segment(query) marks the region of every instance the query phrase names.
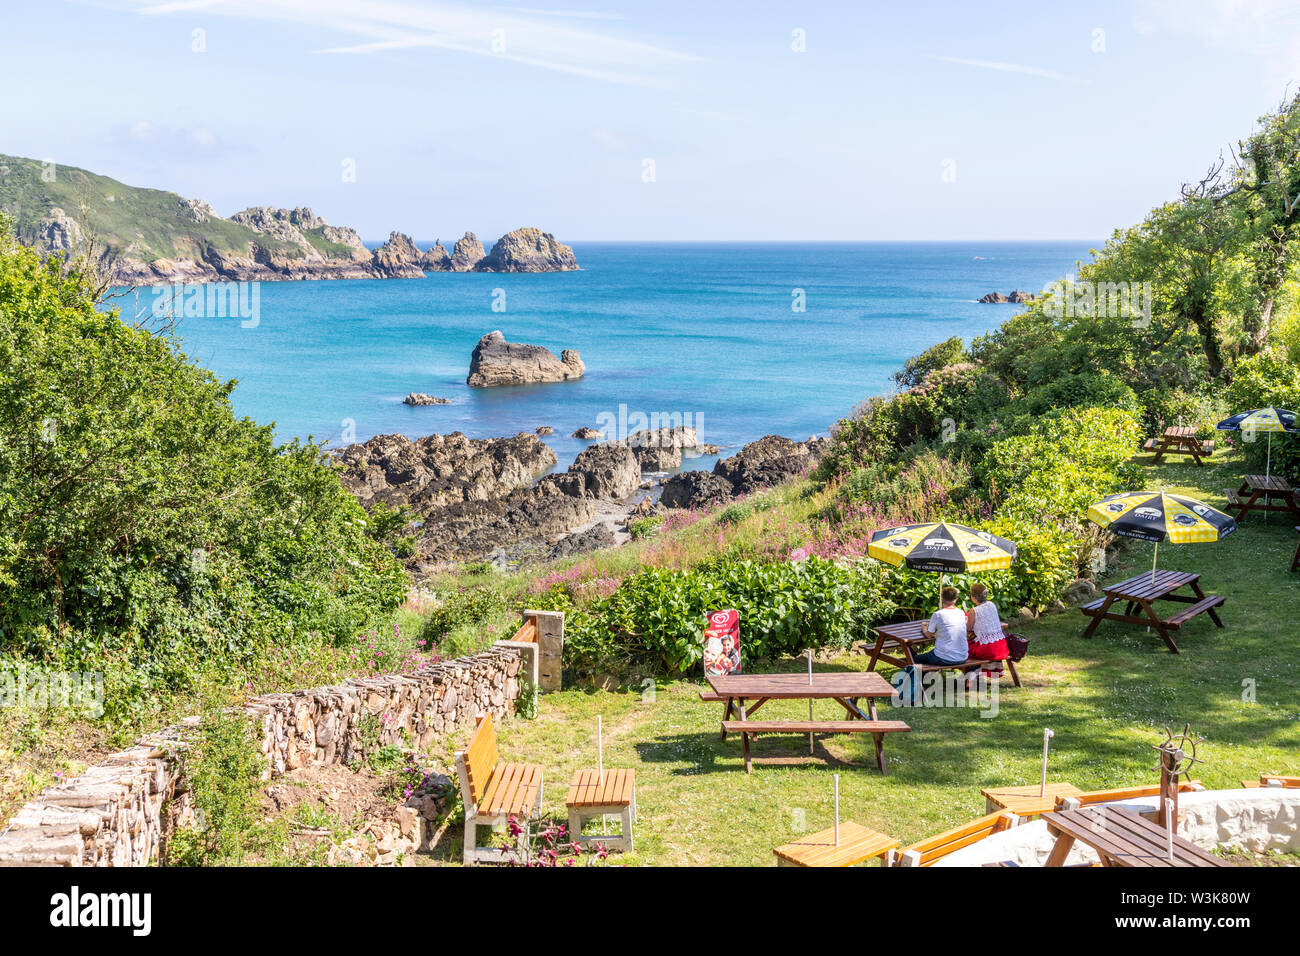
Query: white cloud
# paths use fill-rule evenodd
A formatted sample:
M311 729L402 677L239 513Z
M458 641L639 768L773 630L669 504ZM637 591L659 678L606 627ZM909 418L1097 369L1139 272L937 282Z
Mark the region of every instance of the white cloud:
M1002 62L933 55L928 58L939 61L997 71L1019 73L1056 80L1063 80L1067 77L1060 72L1032 66Z
M1190 38L1208 49L1249 56L1261 65L1266 87L1280 95L1284 86L1300 78L1300 5L1293 0L1139 0L1133 19L1134 28L1138 33L1150 36L1166 35ZM1205 68L1213 69L1212 62Z
M254 20L276 20L333 31L348 39L312 52L329 55L371 55L403 50L430 48L497 59L612 83L652 87L672 87L682 64L701 59L696 56L640 39L611 32L608 28L563 21L611 21L615 16L579 10L544 10L532 8L491 8L441 0L379 0L363 3L352 0L182 0L160 3L155 0L116 0L139 13L159 16L201 8L205 13Z

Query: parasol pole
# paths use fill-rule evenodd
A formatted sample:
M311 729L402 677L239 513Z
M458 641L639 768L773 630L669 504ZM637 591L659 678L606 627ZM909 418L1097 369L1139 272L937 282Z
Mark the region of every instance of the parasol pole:
M836 847L840 846L839 827L840 818L839 807L839 775L837 772L834 776L834 801L835 807L834 830L834 838Z
M808 684L811 689L813 683L813 651L811 647L806 650L808 667ZM814 737L811 730L809 733L809 752L811 756L814 752ZM813 701L811 695L808 701L809 721L813 721Z
M1042 764L1040 782L1040 799L1045 797L1047 773L1047 764L1049 748L1049 742L1054 736L1054 732L1049 728L1044 728Z
M1159 540L1154 543L1152 575L1152 585L1154 588L1158 556Z

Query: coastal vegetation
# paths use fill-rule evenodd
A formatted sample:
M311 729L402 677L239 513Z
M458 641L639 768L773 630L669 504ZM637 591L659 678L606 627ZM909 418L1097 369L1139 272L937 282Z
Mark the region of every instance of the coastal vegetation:
M508 636L524 607L565 611L567 690L542 701L557 717L505 728L504 749L566 771L575 763L575 724L600 711L613 728L607 759L653 767L641 858L655 862L760 862L786 822L774 819L741 841L710 839L727 820L700 815L696 845L726 847L733 855L698 860L673 843L667 805L710 802L692 783L699 767L735 758L715 737L717 711L692 699L705 611L737 607L751 664L786 669L805 647L825 649L830 667L863 667L851 650L874 623L933 611L937 579L867 559L869 534L888 526L948 517L1017 541L1020 555L1011 569L978 576L1033 644L1026 687L1005 699L1002 721L950 709L918 714L915 729L933 744L893 758L896 774L848 802L855 819L908 840L970 815L980 787L1032 778L1035 736L1050 722L1069 743L1056 770L1082 788L1147 780L1150 730L1194 711L1216 750L1206 783L1221 784L1281 764L1295 749L1295 693L1276 651L1276 608L1300 588L1284 571L1294 532L1264 525L1188 554L1208 582L1232 595L1225 633L1201 619L1186 630L1178 659L1144 635L1105 629L1085 643L1080 615L1064 613L1072 584L1133 571L1146 556L1122 549L1083 518L1087 505L1112 491L1159 486L1221 504L1221 488L1263 463L1263 442L1236 441L1213 428L1228 413L1265 405L1300 406L1300 330L1294 252L1300 205L1300 99L1267 116L1231 156L1134 227L1118 231L1090 261L985 337L942 342L905 363L894 394L872 398L835 425L817 468L799 479L710 508L679 509L637 522L626 546L503 572L483 563L447 567L408 591L406 518L391 509L364 510L313 444L274 445L269 429L232 414L227 384L189 362L174 341L102 309L91 264L42 258L7 238L0 249L0 651L9 663L105 674L104 713L84 722L89 742L150 726L200 697L219 698L414 666L436 653L450 657ZM65 735L67 715L6 713L8 761L24 769L4 784L8 805L86 755L52 740ZM1207 469L1153 464L1136 452L1143 438L1179 421L1220 444ZM773 805L823 807L826 775L791 766L757 778ZM233 829L251 825L251 794L216 777L203 785L208 807L228 807ZM225 744L240 777L250 776L242 729L210 722L217 763ZM246 848L198 834L185 859L238 859ZM1300 444L1274 442L1272 471L1300 481ZM828 742L834 758L864 764L867 741ZM1259 698L1242 696L1243 679L1261 687ZM587 694L591 686L642 691ZM974 576L948 579L963 590Z

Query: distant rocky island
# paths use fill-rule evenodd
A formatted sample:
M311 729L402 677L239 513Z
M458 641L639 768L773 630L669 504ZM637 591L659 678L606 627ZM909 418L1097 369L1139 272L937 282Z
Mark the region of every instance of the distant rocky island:
M479 388L557 382L580 378L585 374L585 366L577 350L564 349L559 357L544 347L530 344L508 342L501 331L494 331L482 336L473 351L467 385Z
M85 170L0 154L0 213L13 218L19 241L44 253L77 253L87 248L88 235L96 241L94 253L107 278L124 286L223 281L376 278L417 278L431 272L548 272L580 269L572 249L536 227L519 228L499 238L489 250L468 230L449 252L440 241L422 251L409 236L396 230L375 250L368 249L354 228L332 225L309 208L250 207L223 219L207 202L159 190L134 187Z
M985 304L1002 304L1006 303L1019 304L1024 304L1034 301L1034 294L1014 289L1008 296L998 291L991 292L980 298L977 302Z

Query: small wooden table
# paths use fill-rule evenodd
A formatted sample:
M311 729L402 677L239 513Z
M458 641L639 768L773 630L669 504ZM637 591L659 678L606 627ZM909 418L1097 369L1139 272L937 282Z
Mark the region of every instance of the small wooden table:
M1023 818L1050 812L1054 809L1057 796L1074 796L1083 792L1069 782L1047 783L1044 795L1040 796L1040 786L1036 785L984 789L980 792L986 799L986 813L991 814L1001 810L1008 810Z
M1155 452L1154 463L1160 463L1166 454L1175 454L1190 455L1198 466L1203 464L1202 458L1213 454L1213 442L1202 442L1197 439L1195 427L1179 426L1172 426L1165 429L1162 435L1158 438L1149 439L1143 446L1144 450Z
M634 771L610 769L604 770L603 781L597 770L588 769L575 772L566 799L570 840L575 843L592 842L604 843L611 850L633 851L633 830L636 813L636 797ZM605 836L582 836L582 827L586 820L607 815L620 816L621 832Z
M887 856L901 845L899 841L853 822L841 821L839 828L839 845L835 844L835 828L833 827L773 849L779 866L826 867L841 867L852 866L874 857L880 857L883 865Z
M799 732L839 733L857 729L855 721L868 721L872 729L861 728L873 735L878 766L883 774L887 771L882 747L884 733L911 729L901 722L880 721L875 700L893 697L894 687L880 675L872 672L813 673L811 684L807 673L721 675L707 677L714 693L709 698L724 700L722 738L726 739L728 722L743 735L747 773L751 768L749 744L750 733ZM757 724L751 717L769 700L800 700L833 699L847 711L848 721L764 721L760 729L745 730L744 723ZM867 702L865 713L858 704L863 698Z
M922 633L922 627L928 624L927 620L878 625L873 628L877 634L877 639L869 656L868 671L874 671L878 662L883 661L900 668L910 666L916 667L915 654L923 646L933 642L935 638L927 637ZM987 664L1001 663L1006 665L1012 677L1014 685L1020 687L1021 683L1014 662L1009 659L997 662L968 658L964 663L949 665L924 665L921 670L948 669L972 670ZM888 649L896 649L902 656L893 656L884 652ZM1001 622L1005 633L1006 623Z
M1056 841L1045 865L1051 867L1062 867L1076 840L1094 849L1099 854L1103 867L1227 867L1232 865L1217 858L1176 834L1173 839L1173 860L1169 857L1167 833L1165 829L1129 810L1112 806L1088 806L1072 810L1064 810L1045 814L1042 818Z
M1300 519L1300 497L1285 479L1278 476L1246 475L1237 491L1226 489L1224 493L1230 507L1238 508L1234 519L1240 523L1251 511L1272 512L1288 512Z
M1208 613L1217 627L1225 627L1216 610L1226 599L1220 596L1204 594L1199 585L1200 574L1158 569L1154 574L1146 572L1103 589L1104 597L1080 606L1080 611L1093 618L1082 636L1091 637L1103 619L1148 626L1158 633L1172 653L1180 653L1169 631L1176 630L1201 613ZM1174 614L1161 618L1152 605L1157 599L1188 605ZM1127 602L1123 613L1112 612L1110 607L1118 601ZM1192 596L1173 593L1185 587L1191 588ZM1133 614L1139 607L1144 613L1140 616Z

